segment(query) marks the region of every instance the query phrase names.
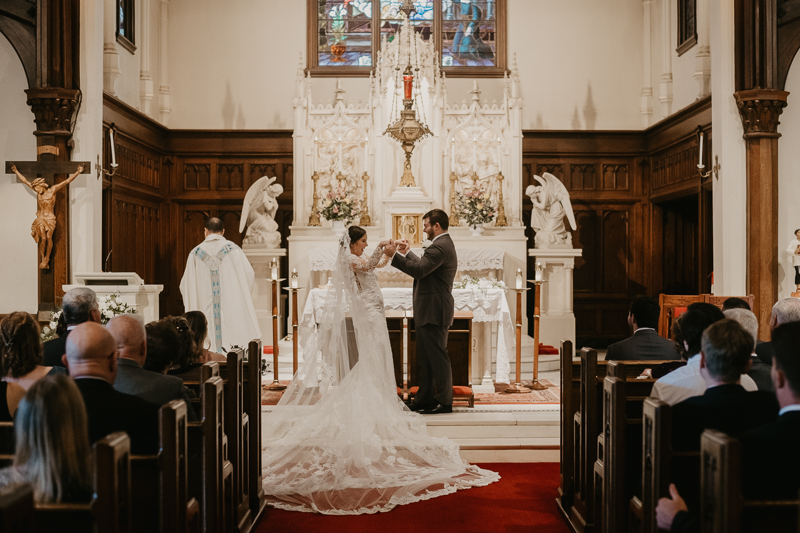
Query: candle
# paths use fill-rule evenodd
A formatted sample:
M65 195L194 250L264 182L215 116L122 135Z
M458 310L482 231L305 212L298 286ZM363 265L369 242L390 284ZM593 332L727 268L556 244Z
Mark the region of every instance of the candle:
M273 257L271 264L271 278L274 282L278 280L278 267L277 260Z
M404 74L403 78L404 84L404 96L406 100L410 100L412 97L412 91L414 75L410 75Z
M702 132L700 133L699 150L699 160L698 165L699 169L704 167L703 162L703 150L704 136Z
M543 271L542 264L539 262L536 263L535 276L535 281L543 281Z
M516 289L522 289L523 287L523 283L522 272L521 268L519 268L516 273Z
M298 274L296 270L296 268L294 268L292 272L291 279L291 288L293 289L297 289L298 287Z
M116 163L115 149L114 136L114 131L113 129L109 129L110 146L111 150L111 163L112 167L117 166Z

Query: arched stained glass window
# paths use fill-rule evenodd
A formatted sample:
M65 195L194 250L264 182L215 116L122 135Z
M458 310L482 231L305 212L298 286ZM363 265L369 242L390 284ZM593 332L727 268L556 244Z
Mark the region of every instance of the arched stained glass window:
M133 53L135 50L134 6L135 0L115 0L116 4L117 26L116 36L118 42L131 52Z

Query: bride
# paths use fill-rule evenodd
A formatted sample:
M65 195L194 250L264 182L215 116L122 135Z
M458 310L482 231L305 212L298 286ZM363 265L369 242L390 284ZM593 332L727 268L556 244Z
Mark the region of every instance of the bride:
M457 490L487 485L500 479L498 474L469 464L460 457L458 445L448 439L429 436L423 416L409 411L396 394L392 357L381 292L374 270L389 261L382 250L390 241L382 241L370 258L363 257L367 241L365 229L352 225L340 240L336 265L321 317L301 334L305 361L275 409L264 418L263 483L268 502L276 508L336 515L351 515L389 511L397 506L452 493Z

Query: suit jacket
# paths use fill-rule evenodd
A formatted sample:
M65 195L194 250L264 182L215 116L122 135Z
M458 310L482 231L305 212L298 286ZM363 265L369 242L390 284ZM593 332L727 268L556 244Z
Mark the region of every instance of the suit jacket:
M773 350L772 345L770 341L757 344L755 350L756 354L761 361L767 365L771 366L772 362L772 358Z
M772 422L757 428L742 436L742 482L744 496L749 499L797 499L800 488L800 456L797 452L797 446L800 441L800 411L788 411ZM795 518L798 512L794 510Z
M440 235L424 252L423 257L418 257L410 250L405 257L400 254L395 254L391 265L414 278L413 291L413 312L416 326L431 324L449 328L452 324L454 313L454 303L452 292L454 278L458 268L458 261L454 244L449 234L445 233Z
M117 361L117 375L113 387L117 391L138 397L155 404L161 406L173 400L185 400L187 407L187 415L190 421L198 421L196 417L185 386L180 378L143 369L137 362L120 356Z
M131 449L134 454L156 454L159 446L159 406L134 396L116 391L110 383L101 379L81 378L75 380L83 398L87 411L89 427L89 438L91 444L114 432L125 431L131 439Z
M43 366L58 367L66 367L62 361L62 357L65 353L66 341L71 330L67 330L62 336L50 340L43 343Z
M680 360L680 356L676 350L674 343L660 336L655 330L649 329L643 330L639 329L630 337L622 341L610 345L607 351L606 360L626 361L627 360Z
M771 365L764 363L759 357L751 357L751 368L747 373L755 382L759 390L774 393L774 386L770 375Z

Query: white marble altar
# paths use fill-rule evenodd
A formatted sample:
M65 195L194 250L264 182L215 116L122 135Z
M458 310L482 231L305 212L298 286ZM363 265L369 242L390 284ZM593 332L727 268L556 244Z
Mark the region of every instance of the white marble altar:
M96 292L98 298L107 297L115 293L119 294L120 300L136 308L136 313L143 317L145 323L160 319L159 308L159 296L163 289L163 285L145 284L141 277L132 272L101 272L97 273L78 273L74 275L75 283L70 285L63 285L62 288L65 292L74 288L87 286Z
M263 345L272 345L273 341L272 296L270 264L273 258L277 259L280 265L280 259L288 254L286 249L271 248L264 244L243 244L242 249L253 267L255 274L255 281L252 292L252 299L262 336ZM279 278L288 278L287 272L279 272ZM285 297L285 291L279 290L279 298ZM282 320L278 319L279 328L283 327ZM283 338L283 331L279 330L279 338ZM279 305L279 314L282 309Z
M529 249L529 255L536 263L541 263L544 271L543 277L546 282L542 287L541 298L540 342L546 344L559 347L561 340L571 340L575 346L576 336L575 319L573 303L573 274L575 258L582 256L582 249Z

